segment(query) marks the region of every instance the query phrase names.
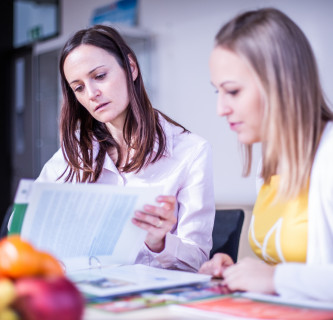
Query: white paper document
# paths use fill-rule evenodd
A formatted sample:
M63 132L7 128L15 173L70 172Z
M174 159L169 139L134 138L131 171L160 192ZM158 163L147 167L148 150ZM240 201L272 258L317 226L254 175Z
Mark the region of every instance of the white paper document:
M140 291L165 288L171 287L198 283L210 281L211 276L202 274L155 268L143 265L137 264L135 265L131 265L112 267L93 268L89 270L82 271L78 271L69 275L72 281L74 281L82 292L96 296L104 297L136 292Z
M32 243L37 249L48 251L63 262L73 260L77 266L86 267L100 259L94 257L106 256L108 264L132 264L144 243L146 232L133 224L131 220L136 209L142 210L144 204L156 204L155 198L162 193L162 189L155 186L151 188L147 187L134 188L128 187L120 187L98 184L69 184L47 183L34 183L29 198L29 204L24 219L21 231L21 236ZM65 267L70 269L71 265Z

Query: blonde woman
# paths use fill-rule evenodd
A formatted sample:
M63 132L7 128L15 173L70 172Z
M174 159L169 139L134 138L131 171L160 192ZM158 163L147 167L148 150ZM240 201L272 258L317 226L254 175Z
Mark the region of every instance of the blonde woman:
M224 283L232 290L240 290L277 294L287 297L308 298L333 301L333 114L325 100L319 80L318 72L314 56L308 40L298 26L282 12L272 8L267 8L259 10L246 12L236 17L222 27L216 36L216 42L210 58L211 81L218 93L218 102L217 111L220 116L226 117L231 129L237 133L239 142L244 146L245 155L244 168L245 175L251 171L251 148L254 143L262 143L262 161L260 171L260 177L262 184L253 212L249 233L250 246L261 260L246 258L235 265L227 255L218 254L202 266L200 271L224 278Z

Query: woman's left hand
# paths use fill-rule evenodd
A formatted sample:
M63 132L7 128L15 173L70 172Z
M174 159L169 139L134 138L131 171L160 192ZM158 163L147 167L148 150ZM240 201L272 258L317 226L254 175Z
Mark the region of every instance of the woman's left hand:
M164 250L165 244L165 239L166 235L172 228L177 221L177 220L174 214L176 202L176 197L172 196L158 196L156 200L157 202L162 203L162 206L145 205L143 209L145 211L136 211L135 216L132 220L135 225L147 231L148 233L145 242L151 251L156 252L160 252Z
M228 267L223 271L222 275L224 279L222 282L225 285L232 291L248 291L260 293L275 294L274 277L275 267L267 264L264 262L257 259L247 257L241 260L237 263Z
M216 253L213 257L213 258L206 262L200 267L199 272L200 273L207 274L211 274L213 277L218 278L222 278L223 271L230 266L234 264L232 258L228 255L224 253Z

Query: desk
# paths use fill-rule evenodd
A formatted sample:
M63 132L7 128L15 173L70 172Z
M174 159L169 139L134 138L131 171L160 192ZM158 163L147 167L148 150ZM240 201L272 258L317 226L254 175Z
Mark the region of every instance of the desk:
M305 304L298 304L299 308L292 304L297 303L297 300L290 301L289 305L284 304L280 301L278 301L279 297L273 297L272 302L270 296L266 296L261 300L251 299L244 295L237 294L233 295L226 295L216 296L209 299L197 300L191 308L182 306L179 304L159 306L133 311L118 313L111 313L94 309L90 307L86 307L84 320L104 320L108 319L147 320L200 320L205 319L210 320L217 319L221 320L240 319L282 319L289 320L293 319L312 320L333 320L333 307L332 303L325 303L310 301ZM273 303L275 301L279 302Z
M227 292L225 287L220 285L220 281L216 280L213 280L208 283L197 284L158 290L148 291L131 296L108 301L107 299L101 303L106 303L107 308L115 310L115 308L123 310L126 304L126 308L136 308L145 306L145 308L131 311L120 312L116 313L102 310L99 310L88 305L86 308L85 313L84 320L124 319L153 320L169 320L173 319L186 320L201 320L203 319L202 315L198 316L191 310L178 310L177 305L195 300L199 300L212 297L218 297ZM216 316L212 317L208 315L207 319L216 319ZM218 319L222 319L220 315Z
M109 313L97 310L90 308L86 308L85 313L84 320L126 320L189 320L203 320L203 317L202 315L195 315L194 313L190 312L187 314L183 311L178 310L172 306L163 306L161 307L154 307L152 308L134 311L117 314ZM218 317L214 315L211 316L207 315L204 319L211 320L217 319L221 320L226 319L230 319L230 316L223 317L223 315L219 315Z

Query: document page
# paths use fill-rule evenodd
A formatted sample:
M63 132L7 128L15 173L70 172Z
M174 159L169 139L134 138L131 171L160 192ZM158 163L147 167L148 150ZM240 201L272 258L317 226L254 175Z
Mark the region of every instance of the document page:
M131 221L135 210L142 209L144 204L156 204L155 198L162 193L162 188L144 188L120 187L98 184L69 184L47 183L34 183L31 191L29 203L22 226L21 236L40 249L50 252L60 260L66 260L73 257L84 257L111 256L116 264L129 264L134 263L136 257L144 242L146 232L134 225Z
M171 287L192 284L201 283L210 281L211 277L210 275L180 271L155 268L139 264L133 265L126 265L114 267L96 268L79 272L71 273L69 276L78 286L81 291L87 294L102 297L108 297L116 295L141 291Z

